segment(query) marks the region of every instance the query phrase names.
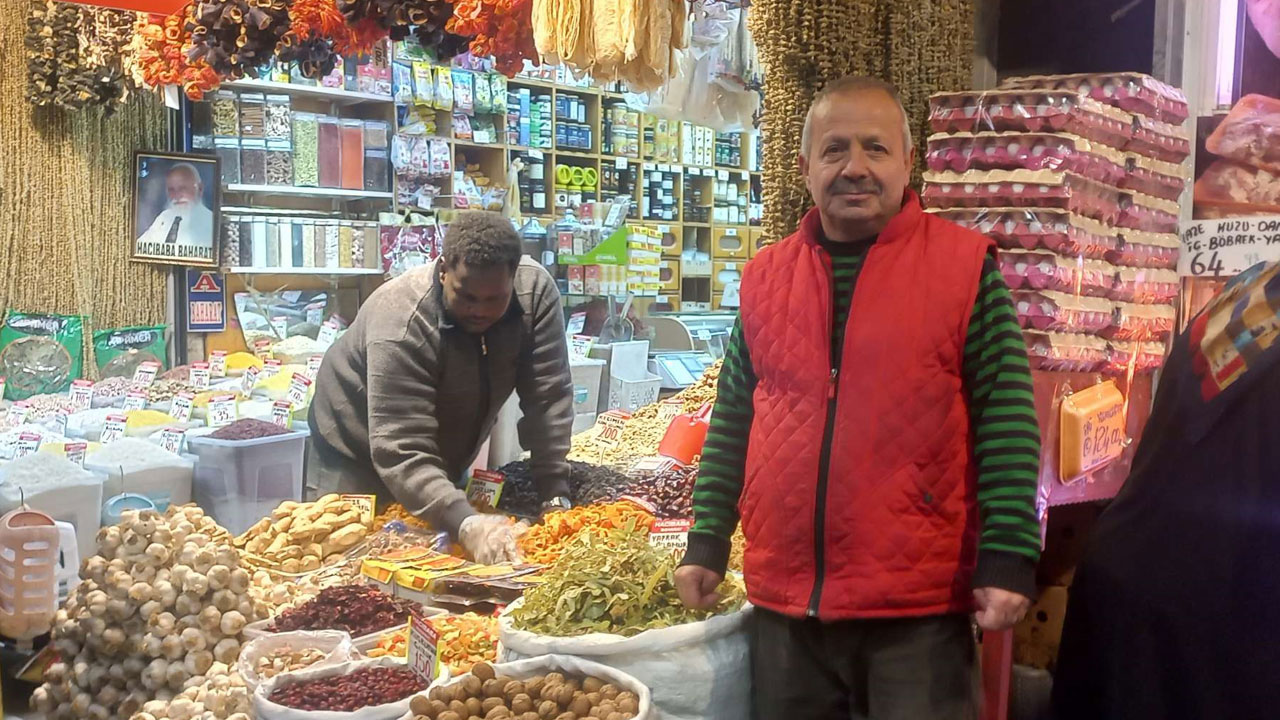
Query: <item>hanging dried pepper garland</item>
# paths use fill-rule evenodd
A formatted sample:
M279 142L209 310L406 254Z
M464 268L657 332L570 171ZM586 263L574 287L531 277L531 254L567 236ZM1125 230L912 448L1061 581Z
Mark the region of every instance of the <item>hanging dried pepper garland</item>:
M275 55L283 62L297 62L303 76L314 79L324 77L334 70L339 55L361 55L369 52L386 33L376 22L366 18L352 24L347 23L335 0L293 0L289 12L291 21L289 30L281 39Z
M289 3L285 0L201 0L194 5L185 27L191 34L191 48L187 56L193 61L203 60L223 77L242 78L251 70L267 64L273 56L282 37L289 29Z
M446 31L446 24L453 15L453 4L448 0L337 0L338 8L350 24L370 20L388 32L392 40L404 40L412 36L425 48L433 52L438 59L449 59L466 48L467 38L456 36Z
M453 15L446 27L447 31L460 35L471 36L470 51L474 56L494 56L496 69L508 76L513 76L523 68L524 60L537 58L531 23L532 0L459 0L454 4Z
M187 30L185 10L155 22L145 15L140 15L131 42L125 49L123 61L124 69L133 79L135 85L156 88L171 84L179 85L191 100L201 100L205 93L218 87L222 79L206 62L189 59L191 36Z

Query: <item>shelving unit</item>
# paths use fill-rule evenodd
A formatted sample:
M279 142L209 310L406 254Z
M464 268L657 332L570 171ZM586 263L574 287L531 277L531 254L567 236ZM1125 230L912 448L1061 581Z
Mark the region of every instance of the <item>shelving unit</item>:
M369 268L291 268L269 267L231 267L222 269L225 274L236 275L290 275L323 276L341 277L376 276L383 275L382 270Z
M230 193L245 193L268 196L272 195L284 196L324 198L338 198L350 200L391 200L395 195L391 192L385 192L319 187L304 187L277 185L250 185L234 183L224 186L224 191Z
M241 79L223 85L229 89L288 94L295 97L316 98L339 105L351 105L368 103L385 105L393 101L389 95L353 91L337 88L297 83L288 83L257 79Z

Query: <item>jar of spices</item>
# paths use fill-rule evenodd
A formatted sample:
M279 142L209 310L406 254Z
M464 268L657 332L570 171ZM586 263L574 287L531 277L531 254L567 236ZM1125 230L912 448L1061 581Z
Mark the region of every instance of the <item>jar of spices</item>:
M227 90L219 90L211 95L209 102L212 132L215 137L237 137L239 133L239 121L237 97L235 93Z
M363 157L364 189L369 191L384 192L389 191L390 183L389 177L390 173L390 164L388 152L384 149L366 149Z
M318 133L319 129L318 116L312 113L293 113L293 126L292 130L294 150L294 185L312 187L319 185Z
M390 127L388 123L384 121L373 120L364 122L364 144L365 148L384 149L388 148L390 143Z
M248 138L265 138L265 96L260 93L244 93L239 98L240 136Z
M265 100L265 127L264 134L267 139L284 140L288 142L291 138L291 108L289 95L266 95Z
M266 145L264 140L259 138L244 138L241 142L241 182L250 185L262 185L266 183Z
M265 170L266 184L273 185L292 185L294 177L294 163L292 150L287 140L267 140L266 145Z
M241 183L241 159L240 140L235 137L219 137L214 140L215 152L219 160L220 178L222 185Z
M364 188L363 159L364 155L363 140L363 121L348 119L341 121L340 134L341 169L341 188L359 190Z
M340 187L342 183L341 166L342 143L338 117L323 116L318 119L318 176L319 186L334 188Z

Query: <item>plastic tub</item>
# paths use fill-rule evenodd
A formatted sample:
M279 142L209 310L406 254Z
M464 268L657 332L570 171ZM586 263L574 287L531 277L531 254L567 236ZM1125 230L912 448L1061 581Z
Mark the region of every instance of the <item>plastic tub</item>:
M140 511L145 510L157 510L156 504L146 497L142 495L131 493L125 493L108 498L103 504L101 522L102 526L110 526L118 524L122 521L123 512L130 510Z
M606 361L602 360L590 359L578 359L570 362L573 396L573 406L575 414L596 413L599 408L599 398L602 376L605 370Z
M77 549L80 557L89 557L96 554L96 535L101 525L101 512L104 476L98 473L91 473L92 477L56 487L20 492L16 488L6 487L0 498L0 514L16 508L24 501L29 507L46 513L58 521L69 523L75 530ZM0 484L4 483L4 473L0 470Z
M195 456L186 455L174 461L134 467L131 471L121 473L121 466L112 466L86 461L85 468L108 477L104 484L104 496L113 497L124 493L141 495L153 503L158 511L164 512L170 505L181 505L191 502L195 460Z
M195 501L233 535L240 535L260 519L269 515L283 500L302 501L303 467L306 443L310 432L303 430L287 434L249 440L219 440L209 437L188 438L188 448L198 459L195 469L193 491Z

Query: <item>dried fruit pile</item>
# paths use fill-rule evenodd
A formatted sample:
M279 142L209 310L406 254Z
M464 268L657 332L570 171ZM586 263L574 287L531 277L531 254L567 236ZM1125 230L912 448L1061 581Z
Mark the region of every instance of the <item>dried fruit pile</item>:
M316 648L304 648L298 649L288 646L276 648L258 657L254 665L254 671L260 680L266 680L280 674L306 668L326 658L326 653Z
M556 563L574 538L580 535L612 536L618 532L637 534L646 538L655 517L629 500L605 504L575 507L567 510L548 513L540 524L532 526L519 541L519 548L525 561L541 564Z
M327 561L355 546L368 535L369 531L357 506L335 494L330 494L312 503L282 502L268 518L263 518L234 540L235 546L245 552L251 564L257 567L291 573L307 572L320 569Z
M558 672L532 676L521 680L497 674L498 669L488 663L482 663L475 666L471 673L455 682L432 689L427 695L413 698L410 705L411 720L461 720L478 717L495 719L500 718L572 720L594 718L601 720L631 720L639 711L639 698L632 692L624 690L595 677L568 677Z
M300 630L344 630L354 637L359 637L407 623L411 614L417 611L418 605L410 601L393 597L375 588L364 585L347 585L323 589L312 600L282 613L276 617L268 631L273 632Z
M439 632L438 654L441 662L448 666L454 675L469 672L477 663L495 660L497 655L498 629L496 618L472 613L459 615L441 615L428 620Z
M625 494L645 500L654 506L658 519L692 518L692 493L698 470L696 464L685 467L674 466L659 472L647 473L635 479L627 488Z
M271 422L249 418L244 418L227 425L208 435L211 439L224 440L244 440L257 439L287 434L292 431Z
M313 679L284 686L273 691L269 697L271 702L287 707L310 712L354 712L363 708L374 707L397 702L426 689L428 683L415 673L406 668L392 667L371 667L358 670L349 674Z
M630 481L625 475L609 468L584 462L570 461L570 499L575 506L617 500ZM499 499L498 509L506 513L526 517L536 517L540 511L540 502L536 484L528 461L513 461L498 469L505 477L502 494Z

